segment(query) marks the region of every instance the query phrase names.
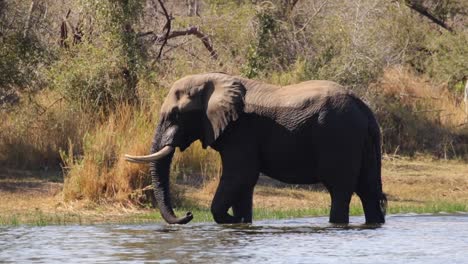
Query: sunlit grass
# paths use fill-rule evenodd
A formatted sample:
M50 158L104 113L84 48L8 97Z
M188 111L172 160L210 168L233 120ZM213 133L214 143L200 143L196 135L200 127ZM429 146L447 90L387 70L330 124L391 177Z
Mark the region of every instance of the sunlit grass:
M124 214L114 215L105 213L96 215L89 215L81 213L49 213L40 211L7 215L0 215L0 226L12 226L29 225L33 226L64 225L75 224L84 225L109 223L124 224L134 224L151 223L166 224L157 210L147 210L128 214ZM290 209L282 209L254 208L254 221L272 219L277 220L310 217L328 217L329 213L329 207L320 207L316 208ZM421 214L447 214L464 212L468 212L468 204L442 202L426 204L420 206L400 205L389 206L387 214L406 214L410 213ZM183 216L187 211L191 211L194 216L193 223L209 222L214 223L213 218L208 208L180 208L176 210L176 215ZM363 216L363 211L360 206L353 205L350 208L350 216Z
M83 222L81 214L67 213L47 213L40 211L35 212L23 213L18 214L6 215L4 216L0 215L0 225L7 226L14 226L25 225L40 226L57 225L78 224L82 224Z
M425 204L419 206L409 205L396 205L388 207L388 213L392 214L413 213L419 214L434 213L451 213L468 212L468 204L464 203L448 202L442 201L440 202L436 202Z
M0 216L0 226L13 226L28 225L37 226L77 224L82 225L110 223L125 224L158 223L166 224L157 210L147 212L141 212L117 216L116 215L98 216L93 216L77 213L47 213L43 212L14 214L12 215ZM254 209L254 221L270 219L276 220L309 217L317 217L319 216L328 217L329 210L326 206L321 208L290 209L280 210L276 210L261 208ZM430 204L422 206L389 206L387 214L404 214L411 213L420 214L459 213L468 211L467 205L463 204L456 204L443 203L439 204ZM176 215L183 216L185 212L190 211L194 214L194 218L192 222L196 223L203 222L214 222L213 218L208 208L202 209L182 209L176 210ZM350 216L363 216L362 208L352 206L350 209Z
M404 214L409 213L428 214L468 212L468 167L465 162L453 160L438 160L425 156L410 158L395 156L386 156L384 160L383 173L383 185L388 197L388 214ZM0 225L19 225L28 224L33 225L119 223L164 223L157 209L145 208L126 203L82 201L62 203L59 196L52 197L45 195L25 195L21 193L0 193ZM304 217L329 216L330 200L329 193L319 188L315 190L303 189L286 185L280 186L272 186L260 185L255 188L254 201L254 221L265 219L283 219ZM188 210L194 214L194 222L214 222L209 209L218 181L215 177L198 187L188 185L172 184L175 188L172 195L177 201L176 215L183 216ZM363 215L362 206L356 194L352 199L350 207L350 216ZM56 189L58 183L53 183Z

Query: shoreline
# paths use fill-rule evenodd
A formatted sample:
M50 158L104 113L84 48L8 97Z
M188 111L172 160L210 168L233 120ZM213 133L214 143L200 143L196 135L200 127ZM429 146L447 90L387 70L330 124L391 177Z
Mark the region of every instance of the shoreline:
M0 227L36 226L69 225L108 225L115 224L119 225L160 224L165 224L157 210L150 211L141 211L137 213L133 213L116 215L110 214L90 216L86 214L72 213L47 213L40 211L29 213L16 214L4 216L0 216ZM426 216L447 215L468 215L468 205L454 204L439 204L435 203L419 208L395 208L387 212L387 217L410 215L422 215ZM253 224L258 221L269 220L278 220L323 217L328 217L328 208L310 208L302 210L282 210L254 209L254 217ZM194 215L194 219L186 225L193 223L215 223L212 219L211 214L208 209L197 209L191 211ZM362 208L350 208L350 217L363 216ZM181 215L188 210L178 209L175 214ZM452 208L459 208L463 210L454 210Z

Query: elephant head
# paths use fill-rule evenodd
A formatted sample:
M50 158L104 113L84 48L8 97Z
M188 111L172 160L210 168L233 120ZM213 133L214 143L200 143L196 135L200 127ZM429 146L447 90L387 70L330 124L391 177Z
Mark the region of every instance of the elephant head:
M187 76L175 82L168 94L161 108L159 124L157 126L152 144L151 154L146 156L134 156L126 155L126 161L144 163L150 162L150 173L152 177L157 203L162 216L169 224L184 224L189 222L193 217L189 211L184 217L176 218L170 201L169 184L169 173L171 161L176 147L183 151L192 143L198 139L202 141L203 148L212 145L226 128L230 122L235 121L243 111L244 105L245 88L240 79L226 74L216 73Z

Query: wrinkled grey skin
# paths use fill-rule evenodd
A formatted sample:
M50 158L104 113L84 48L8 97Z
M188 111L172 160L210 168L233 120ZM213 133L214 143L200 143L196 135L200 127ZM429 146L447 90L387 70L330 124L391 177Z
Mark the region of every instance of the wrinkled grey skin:
M254 187L261 172L286 183L301 184L323 183L330 193L332 202L330 214L330 223L349 223L349 205L352 194L356 192L362 202L367 224L385 223L386 198L382 191L380 133L379 127L371 111L360 99L337 84L329 81L310 81L282 87L220 73L190 75L175 82L165 100L161 110L161 117L154 137L151 153L155 153L165 146L179 147L183 151L194 141L201 140L204 148L209 146L220 153L223 167L221 179L211 206L211 211L216 223L239 223L252 221L252 200ZM192 219L191 212L181 218L175 217L170 200L168 175L173 152L162 159L151 162L150 167L159 208L164 219L170 224L185 224ZM233 215L228 214L229 207L233 209Z

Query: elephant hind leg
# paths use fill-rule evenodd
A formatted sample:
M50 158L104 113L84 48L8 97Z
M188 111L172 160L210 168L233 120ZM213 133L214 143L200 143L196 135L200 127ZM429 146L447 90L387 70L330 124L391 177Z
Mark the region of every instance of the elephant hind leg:
M371 193L362 191L358 191L357 193L361 200L364 211L366 222L366 224L381 224L385 223L386 198L384 194L378 195L377 194L373 195Z

